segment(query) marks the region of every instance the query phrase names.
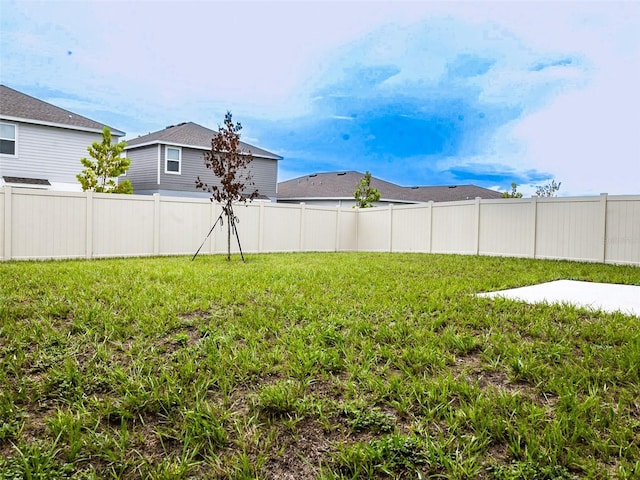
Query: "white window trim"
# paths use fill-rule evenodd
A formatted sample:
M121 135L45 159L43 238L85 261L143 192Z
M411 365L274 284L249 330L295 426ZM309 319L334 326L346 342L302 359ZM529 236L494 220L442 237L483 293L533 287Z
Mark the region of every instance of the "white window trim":
M169 145L165 146L164 170L164 174L177 175L181 175L182 157L182 149L183 148ZM178 171L176 172L168 170L168 149L174 149L178 150L179 154L178 165ZM174 159L170 161L175 161Z
M12 122L0 121L0 124L9 125L14 127L14 154L8 154L0 153L0 156L5 157L11 158L15 158L18 157L18 125ZM10 140L12 139L6 138L1 138L4 140Z

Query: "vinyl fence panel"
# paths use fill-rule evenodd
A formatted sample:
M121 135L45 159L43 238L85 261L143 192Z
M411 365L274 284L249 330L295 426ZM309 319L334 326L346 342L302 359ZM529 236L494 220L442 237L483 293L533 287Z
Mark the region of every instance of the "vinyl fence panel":
M6 255L8 255L8 252L5 252L5 225L9 220L5 217L7 217L7 212L5 212L5 189L0 189L0 260L4 260Z
M391 225L390 219L392 214L392 208L386 207L378 207L374 208L360 209L358 211L357 241L358 250L363 251L390 251Z
M163 197L155 196L159 199L158 232L159 236L157 253L162 255L193 254L205 239L213 224L211 220L213 213L214 207L209 200L181 198L177 197ZM211 238L209 238L201 250L208 253L211 249Z
M260 231L259 227L260 217L260 206L257 204L241 203L234 206L234 214L237 218L236 227L243 253L258 252L260 241ZM227 253L227 247L228 235L227 226L227 218L223 214L223 220L224 224L222 228L220 226L216 227L215 236L215 251L211 253ZM232 233L231 242L231 249L232 253L239 253L238 240ZM217 204L214 208L216 215L214 221L218 218L223 209Z
M601 261L604 249L604 217L600 215L601 201L600 197L590 197L586 198L563 198L539 199L537 203L536 246L535 258L568 259L587 261Z
M477 233L477 218L476 205L474 201L465 201L461 202L446 202L434 204L432 215L432 246L431 251L434 253L447 253L470 254L476 253Z
M501 256L526 257L534 255L534 239L536 212L536 199L497 199L481 202L479 222L479 254Z
M416 206L393 206L392 238L391 240L393 252L422 252L429 253L431 245L431 221L432 203L426 209L424 205Z
M302 206L296 205L281 205L275 204L264 207L263 226L263 247L262 251L269 252L291 252L300 251L301 245L301 226Z
M11 224L9 228L9 244L11 248L10 257L16 259L75 258L86 256L86 241L87 223L86 196L81 193L67 193L51 191L43 191L36 195L31 194L28 189L12 189L11 199L9 200Z
M633 197L612 197L607 201L606 220L606 232L605 261L608 263L634 263L640 265L640 201L636 198L634 202Z
M337 208L329 208L305 206L302 217L304 224L302 228L303 232L303 241L301 250L306 251L336 251L337 219Z
M336 212L337 216L336 221L337 228L335 246L336 244L336 251L356 251L358 248L358 210L351 208L337 208Z
M258 201L233 207L243 252L362 251L413 252L492 255L562 259L640 265L640 196L608 196L604 194L596 197L474 200L359 209L309 205L280 204ZM175 197L66 192L20 188L4 187L0 189L0 259L87 258L156 255L193 254L202 243L222 211L221 206L206 199ZM227 249L226 217L222 217L226 225L216 228L201 250L202 254L225 253ZM237 239L232 237L232 252L238 252Z
M141 256L154 254L154 238L156 226L154 222L155 197L135 195L93 194L93 256L103 257Z

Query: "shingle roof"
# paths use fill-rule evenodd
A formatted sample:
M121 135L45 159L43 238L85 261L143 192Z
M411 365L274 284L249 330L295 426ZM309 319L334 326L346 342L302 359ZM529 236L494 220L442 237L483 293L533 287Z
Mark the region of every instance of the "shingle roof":
M0 117L12 119L22 119L29 123L40 123L76 129L101 132L105 125L85 117L35 98L0 84ZM109 127L113 135L118 137L126 135L125 133L116 129Z
M301 201L315 199L352 199L356 188L364 174L356 171L348 171L346 172L334 172L313 174L278 183L277 198L281 200L296 200ZM381 201L394 201L410 203L432 201L436 202L466 200L477 197L488 199L501 197L501 193L473 185L429 186L405 187L372 177L371 186L376 188L381 194Z
M154 144L170 144L200 149L209 150L211 147L211 140L217 133L217 132L192 122L184 122L179 124L170 126L162 130L145 135L131 140L127 140L127 148L129 149ZM240 147L243 152L251 152L251 155L278 160L282 159L282 157L267 151L240 141Z

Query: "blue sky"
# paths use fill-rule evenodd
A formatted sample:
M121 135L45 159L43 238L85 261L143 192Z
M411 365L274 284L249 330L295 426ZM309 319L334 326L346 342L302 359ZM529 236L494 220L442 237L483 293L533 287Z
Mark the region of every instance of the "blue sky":
M284 156L279 168L279 181L315 172L343 170L371 171L375 176L403 185L473 184L506 191L513 180L527 196L552 179L562 182L561 195L640 194L640 3L634 2L251 2L92 1L82 2L0 0L0 83L123 130L131 138L187 120L216 129L228 109L243 126L243 140Z

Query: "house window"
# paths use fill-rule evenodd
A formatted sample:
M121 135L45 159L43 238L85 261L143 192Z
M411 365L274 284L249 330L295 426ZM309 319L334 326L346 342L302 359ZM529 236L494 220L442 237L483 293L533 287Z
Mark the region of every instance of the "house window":
M167 145L165 152L165 173L176 174L181 174L181 148L175 147L168 147Z
M8 155L15 156L16 152L16 126L12 124L0 123L0 154L4 155Z

